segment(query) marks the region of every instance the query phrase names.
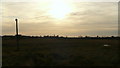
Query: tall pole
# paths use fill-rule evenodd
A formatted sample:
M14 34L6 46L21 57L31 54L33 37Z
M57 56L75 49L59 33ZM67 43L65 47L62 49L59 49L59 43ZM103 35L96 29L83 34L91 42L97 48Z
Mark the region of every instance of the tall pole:
M16 36L18 36L18 19L15 19L16 23Z
M19 51L19 42L18 31L18 19L15 19L16 25L16 39L17 51Z

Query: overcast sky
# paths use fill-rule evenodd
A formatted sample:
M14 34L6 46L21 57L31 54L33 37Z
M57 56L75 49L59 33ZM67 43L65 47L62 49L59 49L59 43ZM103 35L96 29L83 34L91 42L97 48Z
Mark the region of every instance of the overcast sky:
M67 1L64 3L57 4L53 5L56 7L52 7L50 6L57 2L49 1L41 2L43 1L39 2L3 2L2 5L2 28L3 26L2 33L4 35L15 35L15 23L14 19L17 18L19 19L19 33L25 35L55 35L53 34L64 36L78 36L83 35L83 36L87 35L92 36L100 35L101 36L105 36L118 35L118 17L117 19L118 11L118 3L116 2L81 2L71 1ZM50 11L52 11L55 13L50 14Z
M3 2L35 2L48 1L53 1L51 0L0 0ZM118 2L120 0L74 0L74 1L76 1L79 2L77 1L82 2ZM70 0L68 1L73 1L73 0Z

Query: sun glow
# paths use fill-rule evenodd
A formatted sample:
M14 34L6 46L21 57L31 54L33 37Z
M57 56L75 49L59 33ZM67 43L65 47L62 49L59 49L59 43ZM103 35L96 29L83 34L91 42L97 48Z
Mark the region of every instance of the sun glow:
M50 10L49 13L51 17L58 19L62 19L66 17L68 13L69 14L71 12L71 8L67 2L60 0L54 0L51 7L50 6Z

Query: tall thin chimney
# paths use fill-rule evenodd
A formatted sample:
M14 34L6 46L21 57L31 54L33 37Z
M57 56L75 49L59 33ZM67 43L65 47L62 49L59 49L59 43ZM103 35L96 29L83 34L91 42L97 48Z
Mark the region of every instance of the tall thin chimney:
M18 36L18 19L15 19L16 25L16 36Z
M19 36L18 31L18 19L15 19L16 25L16 39L17 51L19 51L19 39L18 34Z

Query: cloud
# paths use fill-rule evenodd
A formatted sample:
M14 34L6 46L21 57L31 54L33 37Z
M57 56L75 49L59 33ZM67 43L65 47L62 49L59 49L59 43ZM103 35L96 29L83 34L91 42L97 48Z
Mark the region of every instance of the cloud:
M117 3L89 3L89 5L86 5L86 3L82 3L82 5L80 5L84 7L79 7L82 8L84 8L84 11L79 12L81 11L71 13L68 19L69 20L73 22L73 24L77 24L74 26L78 26L78 27L82 25L94 26L92 27L96 26L100 26L104 27L104 28L109 26L109 27L113 26L117 26L118 24L117 20L118 22L117 14ZM85 7L83 6L85 5Z
M113 2L114 3L110 2L106 3L102 2L103 3L89 2L86 3L82 2L73 2L72 5L74 5L73 11L68 16L67 14L67 18L63 20L59 20L51 18L47 12L49 9L49 5L51 5L47 2L41 3L37 3L19 2L21 3L17 2L19 3L3 3L3 34L14 34L15 32L15 23L14 18L19 18L20 29L20 33L22 34L31 35L38 35L55 34L72 36L78 36L82 34L83 35L117 35L118 29L118 24L117 19L118 21L117 14L117 3Z
M30 1L26 0L2 0L2 2L43 2L48 1L46 2L50 1L54 1L52 0L28 0ZM69 0L69 1L82 2L118 2L120 0Z

